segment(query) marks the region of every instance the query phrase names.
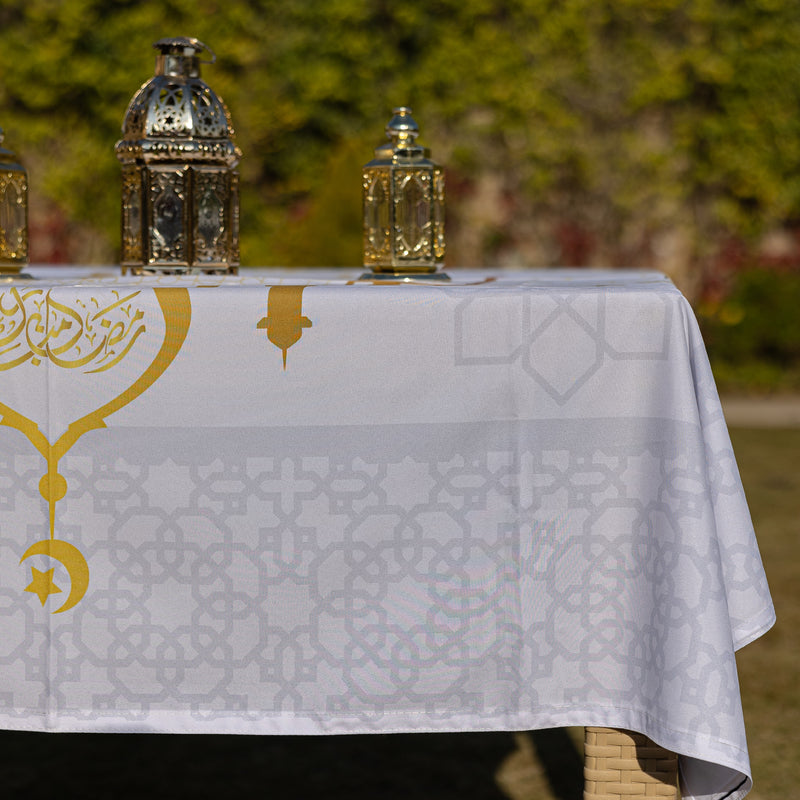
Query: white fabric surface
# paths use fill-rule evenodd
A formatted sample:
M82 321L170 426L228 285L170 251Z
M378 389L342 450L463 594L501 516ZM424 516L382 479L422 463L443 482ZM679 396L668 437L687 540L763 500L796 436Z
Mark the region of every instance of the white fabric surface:
M751 786L734 651L770 628L774 614L738 472L702 342L690 306L670 282L658 273L627 271L453 272L450 284L354 285L355 271L250 271L228 278L122 278L102 270L32 268L39 281L0 286L0 725L7 728L58 731L151 731L291 734L455 730L507 730L596 724L638 730L680 755L685 798L741 798ZM53 538L78 549L28 550L50 536L48 497L53 509Z

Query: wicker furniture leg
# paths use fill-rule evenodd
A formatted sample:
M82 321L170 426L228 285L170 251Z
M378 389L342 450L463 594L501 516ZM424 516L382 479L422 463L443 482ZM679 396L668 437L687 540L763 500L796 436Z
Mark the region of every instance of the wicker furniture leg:
M661 748L644 735L623 730L595 727L585 727L584 785L584 800L644 800L653 798L679 800L677 755Z

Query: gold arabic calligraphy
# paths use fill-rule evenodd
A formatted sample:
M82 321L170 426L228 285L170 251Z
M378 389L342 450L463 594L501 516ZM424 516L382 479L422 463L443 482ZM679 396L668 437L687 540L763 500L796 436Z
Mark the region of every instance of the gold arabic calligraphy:
M42 289L21 290L15 287L0 294L0 370L7 370L28 361L35 366L47 359L57 366L69 369L88 367L86 373L102 372L111 368L122 360L145 329L143 310L135 307L131 301L138 295L139 291L123 296L114 289L112 302L102 305L94 296L86 303L76 299L74 307L62 304Z

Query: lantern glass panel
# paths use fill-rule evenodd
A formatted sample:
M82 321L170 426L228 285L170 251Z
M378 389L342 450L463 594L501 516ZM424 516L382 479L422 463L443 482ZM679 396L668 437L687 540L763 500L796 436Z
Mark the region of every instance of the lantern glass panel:
M158 197L155 206L155 227L156 235L163 241L165 248L171 249L178 243L182 230L182 222L183 200L175 191L174 186L168 184Z
M124 262L137 261L141 260L142 254L142 207L141 174L139 169L124 168L122 181L123 215L123 235L122 246Z
M365 171L363 178L363 184L365 188L364 196L365 246L365 258L371 261L389 258L391 249L390 244L391 222L390 206L391 200L389 189L389 176L386 170L370 170Z
M433 203L434 255L437 261L441 261L444 257L445 251L445 210L444 187L444 176L441 170L437 170L434 174L433 193Z
M0 174L0 258L7 260L22 261L27 259L26 204L26 183L24 174L17 172L10 172L4 175Z
M13 180L13 176L9 176L4 180L0 179L0 190L2 198L0 202L0 224L6 236L7 244L11 250L16 250L15 243L20 237L20 231L24 224L24 215L20 200L20 195L16 181Z
M197 244L205 251L213 250L219 239L223 222L223 208L222 203L210 184L208 183L199 199L198 208Z
M186 261L185 213L186 187L186 170L154 170L150 172L151 183L150 188L150 202L154 213L150 229L151 263L181 264Z
M367 201L367 216L370 240L375 249L381 249L384 237L384 231L388 226L388 201L382 180L378 177L372 181Z
M222 264L225 258L225 242L229 225L225 213L230 193L227 171L222 170L202 169L195 169L193 174L195 183L194 189L196 217L194 228L194 237L195 259L198 263L209 264Z
M27 174L24 168L15 161L14 153L2 146L4 135L0 128L0 273L19 275L21 269L28 261L28 232L27 228L28 212L27 198L28 194Z
M403 257L414 256L425 247L427 230L429 226L430 206L428 201L426 189L418 175L412 174L399 182L397 204L397 226L402 235L404 247Z

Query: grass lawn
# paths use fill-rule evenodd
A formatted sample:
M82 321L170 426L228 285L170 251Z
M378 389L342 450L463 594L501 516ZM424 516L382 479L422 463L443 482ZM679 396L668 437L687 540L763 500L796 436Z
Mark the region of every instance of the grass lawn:
M777 624L765 636L738 652L737 658L754 783L752 800L782 800L797 796L796 770L800 763L800 595L798 588L800 577L800 430L755 430L733 429L731 435L752 515L777 615Z

